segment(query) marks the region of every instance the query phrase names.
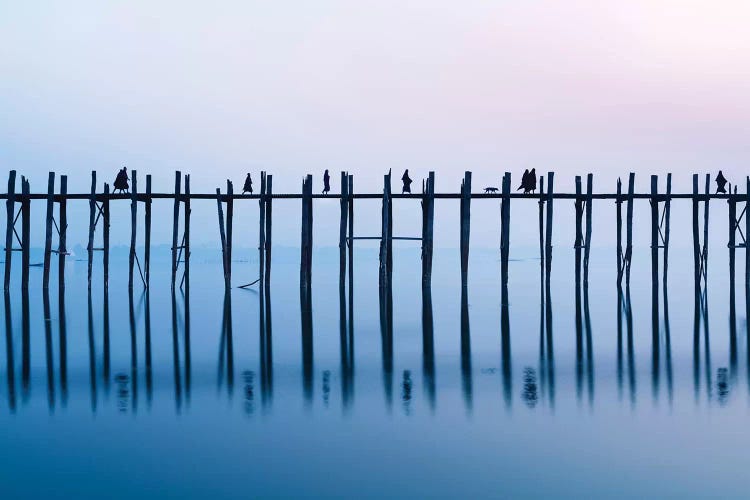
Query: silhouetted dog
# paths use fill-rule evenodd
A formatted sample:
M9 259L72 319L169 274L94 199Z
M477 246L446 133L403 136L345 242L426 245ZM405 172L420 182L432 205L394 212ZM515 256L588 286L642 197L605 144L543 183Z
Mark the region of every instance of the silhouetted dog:
M484 189L484 193L487 194L492 193L496 193L498 192L498 188L496 187L487 187Z

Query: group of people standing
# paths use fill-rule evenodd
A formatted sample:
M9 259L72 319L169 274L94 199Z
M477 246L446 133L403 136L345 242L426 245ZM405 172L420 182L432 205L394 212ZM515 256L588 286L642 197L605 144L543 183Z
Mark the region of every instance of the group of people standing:
M406 169L402 177L403 186L402 193L411 193L411 187L412 180L409 176L408 169ZM250 173L247 173L244 183L242 194L248 193L253 195L253 181ZM323 176L323 189L322 194L328 194L330 191L330 177L329 170L325 169Z

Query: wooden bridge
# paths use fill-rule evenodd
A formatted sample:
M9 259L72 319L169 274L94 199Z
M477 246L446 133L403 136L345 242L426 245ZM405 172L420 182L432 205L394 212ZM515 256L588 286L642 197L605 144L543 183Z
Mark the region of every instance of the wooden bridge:
M663 263L661 279L664 288L667 283L670 230L670 210L673 199L692 201L695 300L704 296L707 276L709 204L711 200L725 200L729 203L728 238L731 300L734 305L735 249L745 248L745 286L750 291L750 249L745 240L750 232L750 217L745 217L750 205L750 177L746 193L710 194L711 178L706 174L703 192L699 189L699 175L693 175L693 193L671 193L671 174L666 175L665 191L659 193L659 178L652 174L649 193L634 193L635 174L629 174L626 190L619 179L613 193L593 193L593 174L587 174L584 191L582 177L575 177L575 193L554 192L554 171L540 178L538 194L511 193L511 173L504 173L501 189L496 193L472 193L472 173L466 171L458 193L436 193L434 171L423 181L420 194L392 194L390 172L384 176L383 191L378 193L354 193L354 175L342 172L340 178L340 194L312 194L312 175L305 176L299 194L273 194L273 176L262 172L260 178L260 192L256 194L236 194L229 180L223 193L192 193L189 176L176 171L172 193L152 193L151 175L146 175L144 192L139 191L137 171L131 171L131 193L112 194L108 183L98 192L96 172L91 173L90 193L67 193L67 176L61 175L57 192L54 171L49 174L46 194L31 192L28 180L22 177L20 193L16 191L16 171L10 171L7 192L0 195L6 202L7 213L4 286L6 293L10 290L13 252L21 252L21 286L25 291L29 285L30 221L31 201L38 200L46 203L43 288L48 290L52 256L57 254L59 287L65 287L64 259L67 254L67 201L84 200L89 202L88 246L88 282L91 287L94 253L103 253L103 287L108 288L110 239L110 202L130 200L131 230L129 261L129 289L138 278L147 289L150 280L152 201L158 199L173 200L172 263L172 289L190 285L190 224L191 202L195 200L215 200L217 208L226 289L231 288L234 201L239 200L259 200L259 277L256 281L261 289L267 289L271 275L272 229L273 200L301 200L302 213L301 228L300 287L308 296L311 285L313 237L313 201L322 198L340 200L340 287L345 289L348 273L349 289L352 284L353 243L358 239L380 240L379 281L381 289L390 289L392 273L392 244L394 240L405 239L422 241L422 286L429 290L432 274L434 208L435 199L460 199L460 252L462 287L467 287L471 200L476 199L498 199L500 204L502 303L507 304L508 267L510 244L511 200L535 200L538 204L539 247L542 279L548 293L552 259L552 234L555 200L573 200L575 211L575 273L577 286L588 284L594 200L610 200L616 203L616 242L617 284L629 286L633 235L633 207L636 200L648 200L650 204L651 275L654 323L658 321L659 271L659 252ZM412 199L421 201L422 233L419 237L393 237L393 199ZM355 200L379 199L382 203L380 235L354 235L354 212ZM136 251L140 203L144 209L143 259ZM97 228L101 234L100 243L96 242ZM703 221L702 235L700 229L701 208ZM625 213L623 229L623 202Z

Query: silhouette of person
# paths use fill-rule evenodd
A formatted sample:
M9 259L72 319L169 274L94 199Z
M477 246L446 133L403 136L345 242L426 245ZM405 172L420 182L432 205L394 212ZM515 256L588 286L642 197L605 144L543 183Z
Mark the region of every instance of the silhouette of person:
M123 166L123 167L118 173L114 182L114 193L118 192L129 192L129 178L127 174L127 168Z
M528 181L527 183L528 187L528 191L526 192L535 192L535 191L537 187L537 178L535 170L533 167L528 176Z
M328 194L330 190L330 178L329 171L330 170L326 169L323 176L323 182L324 186L322 194Z
M244 194L248 192L252 195L253 193L251 173L247 173L247 174L246 178L244 182L242 194Z
M726 188L727 180L723 175L722 171L720 170L715 180L715 181L717 185L717 189L716 193L722 193L726 194L727 193Z
M405 193L411 193L411 187L412 180L409 176L408 169L406 169L402 177L403 186L402 190L402 194Z
M525 168L524 174L523 172L521 183L519 187L516 189L519 190L524 189L524 193L528 193L529 192L528 188L529 176L529 170Z

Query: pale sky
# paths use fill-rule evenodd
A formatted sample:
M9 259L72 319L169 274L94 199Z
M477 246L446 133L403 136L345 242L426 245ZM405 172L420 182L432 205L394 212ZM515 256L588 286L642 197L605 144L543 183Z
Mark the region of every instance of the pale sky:
M47 170L69 174L71 191L87 191L90 171L96 168L110 183L120 165L153 175L155 190L171 190L174 168L192 173L193 191L212 191L230 176L238 189L246 172L264 169L274 174L275 191L298 191L304 173L316 174L316 188L323 169L354 172L358 191L380 191L383 172L392 167L399 176L407 166L416 180L436 170L439 191L457 191L464 169L473 170L476 188L499 184L503 170L514 171L514 184L525 167L556 171L558 189L572 188L574 175L594 172L599 190L613 191L615 178L633 169L645 190L648 174L674 172L676 190L689 189L691 172L714 172L721 168L730 180L744 180L750 161L750 3L745 1L635 0L627 2L536 0L452 1L153 1L0 1L0 175L13 167L29 176L34 190L44 190ZM298 244L297 223L275 224L281 243ZM214 206L196 219L215 226ZM197 240L215 241L214 229L194 235ZM485 219L494 225L495 209ZM484 243L496 244L494 232Z

